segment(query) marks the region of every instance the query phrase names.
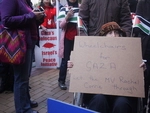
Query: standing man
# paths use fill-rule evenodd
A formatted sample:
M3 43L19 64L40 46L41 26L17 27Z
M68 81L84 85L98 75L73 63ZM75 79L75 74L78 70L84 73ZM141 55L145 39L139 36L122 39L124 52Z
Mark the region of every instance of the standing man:
M150 24L149 26L150 20L150 12L149 14L150 8L150 0L139 0L137 5L136 12L137 17L141 22L136 25L134 29L134 33L136 37L141 37L142 47L142 56L144 60L147 60L146 65L147 68L144 73L145 87L145 98L143 99L144 105L144 106L148 104L150 104L150 103L147 103L148 97L149 95L148 94L150 83L150 32L149 34L150 30ZM146 28L148 32L145 32L145 30ZM144 27L140 27L139 25L143 26ZM150 105L147 106L150 108ZM150 113L150 111L147 112ZM145 113L145 111L143 112Z
M120 27L126 32L127 36L129 36L131 35L132 25L132 21L131 19L129 5L128 0L82 0L79 12L79 16L80 16L87 26L88 30L88 35L91 36L98 36L100 32L99 28L100 29L102 25L108 22L114 21L119 24Z

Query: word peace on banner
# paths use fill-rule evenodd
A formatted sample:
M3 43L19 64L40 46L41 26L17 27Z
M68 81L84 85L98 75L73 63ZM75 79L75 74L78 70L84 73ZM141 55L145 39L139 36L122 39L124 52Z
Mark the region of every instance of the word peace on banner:
M141 42L140 38L116 37L107 37L85 36L77 36L75 39L74 51L71 54L71 61L73 62L74 66L69 71L70 75L71 74L69 91L71 92L92 93L98 94L115 95L125 96L136 97L144 97L144 80L143 69L138 67L142 63Z
M59 67L59 63L58 50L59 44L58 46L59 41L59 37L57 35L57 29L47 29L47 31L43 31L42 29L39 29L40 42L38 43L40 43L40 47L36 46L35 49L35 60L36 68L53 68L55 69Z

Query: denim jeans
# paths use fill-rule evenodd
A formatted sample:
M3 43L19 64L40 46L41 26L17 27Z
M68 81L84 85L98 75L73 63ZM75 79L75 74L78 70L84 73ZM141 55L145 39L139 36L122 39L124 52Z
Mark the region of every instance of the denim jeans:
M16 113L32 113L32 110L30 105L30 101L29 86L29 79L30 71L32 66L31 66L33 54L35 44L34 46L33 44L33 48L28 48L26 54L25 59L25 63L24 63L20 65L13 65L14 71L14 98Z

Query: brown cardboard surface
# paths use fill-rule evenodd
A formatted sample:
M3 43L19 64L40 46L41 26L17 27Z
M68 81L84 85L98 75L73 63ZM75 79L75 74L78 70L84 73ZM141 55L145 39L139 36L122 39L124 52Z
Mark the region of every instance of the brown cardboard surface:
M142 62L141 44L141 40L140 38L122 37L117 37L113 38L109 37L85 36L77 36L75 39L74 50L71 55L71 60L74 64L73 68L69 69L69 73L71 74L69 91L71 92L92 93L100 94L117 95L125 96L138 97L144 97L144 80L143 69L138 67Z

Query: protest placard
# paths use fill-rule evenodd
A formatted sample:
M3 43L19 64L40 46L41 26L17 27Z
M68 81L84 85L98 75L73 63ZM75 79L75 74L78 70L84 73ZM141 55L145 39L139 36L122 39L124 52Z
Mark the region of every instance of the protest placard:
M138 66L142 63L141 43L141 39L139 38L117 37L113 38L109 37L87 36L77 36L75 39L74 51L71 55L71 61L73 62L74 66L69 71L70 75L71 74L70 78L70 82L69 91L72 92L93 93L97 94L118 95L124 96L139 97L144 97L144 80L143 69Z

